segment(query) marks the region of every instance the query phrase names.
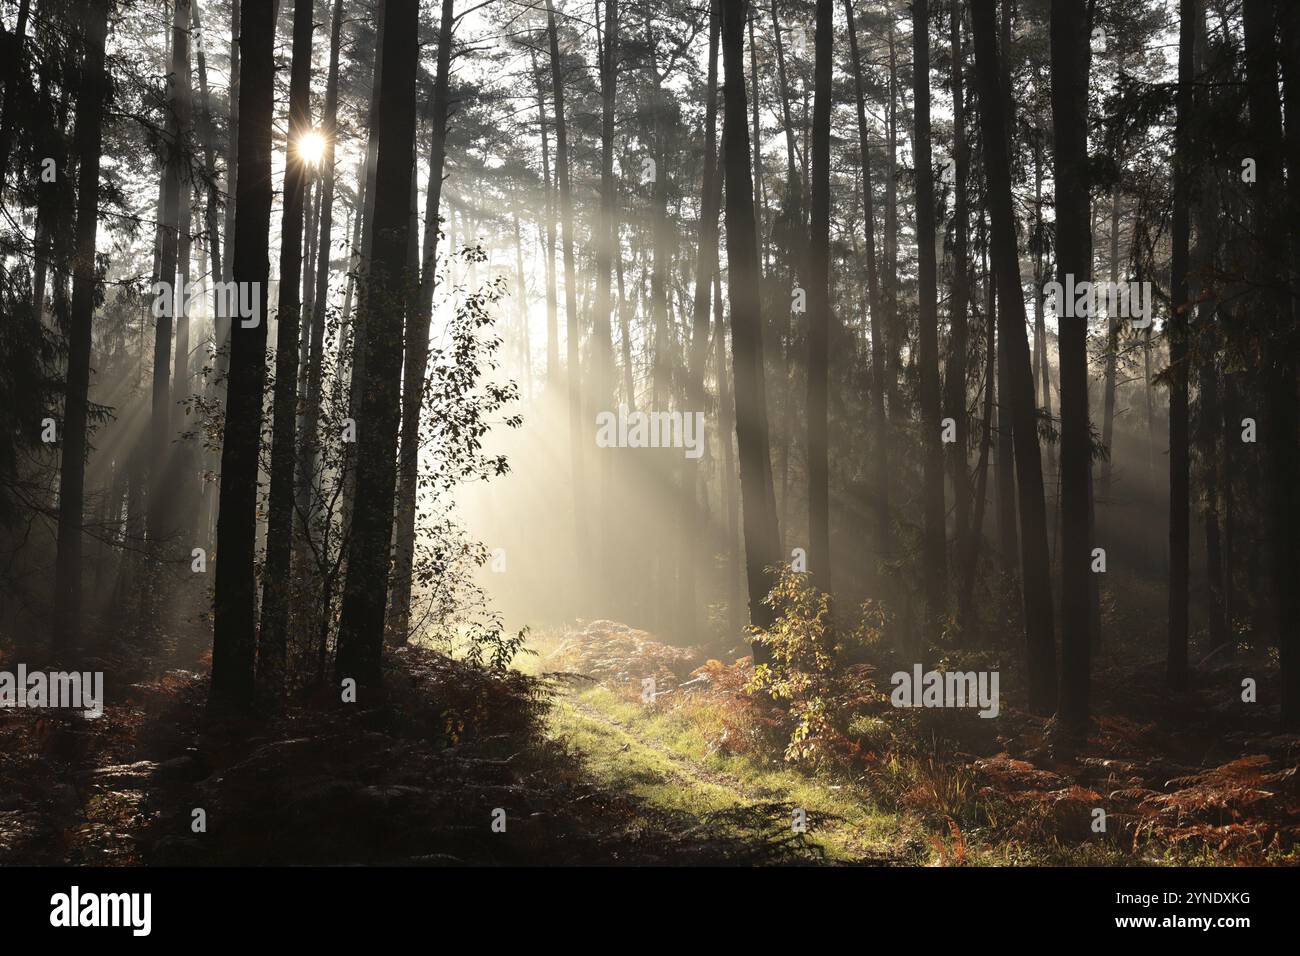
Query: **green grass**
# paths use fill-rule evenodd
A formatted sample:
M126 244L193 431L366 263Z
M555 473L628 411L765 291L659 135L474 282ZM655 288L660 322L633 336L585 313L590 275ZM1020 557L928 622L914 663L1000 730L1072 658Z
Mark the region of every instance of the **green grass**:
M559 691L547 720L548 733L581 755L596 783L631 795L655 807L697 816L755 803L784 802L830 819L808 828L808 839L822 846L829 861L886 858L904 865L941 865L959 860L970 866L1099 866L1224 865L1227 861L1210 852L1190 852L1152 846L1135 855L1111 841L1059 842L1050 837L1040 841L1016 841L983 827L966 828L959 843L945 820L924 818L909 810L874 805L865 786L829 773L807 773L759 752L722 752L715 746L727 726L728 708L719 698L706 694L667 698L657 705L645 705L633 694L619 692L607 686L582 684ZM543 652L554 648L553 640L535 638L531 644L543 654L518 658L515 665L536 675L551 668ZM901 789L913 785L915 768L899 765Z
M665 708L649 707L621 698L607 688L599 686L559 696L549 719L549 732L583 755L590 771L602 784L628 792L658 807L697 815L758 802L788 802L809 812L835 818L808 829L809 838L823 847L829 860L847 860L901 854L909 840L920 835L903 817L876 810L850 788L805 775L778 764L761 762L751 757L710 753L710 743L723 728L721 710L704 702Z

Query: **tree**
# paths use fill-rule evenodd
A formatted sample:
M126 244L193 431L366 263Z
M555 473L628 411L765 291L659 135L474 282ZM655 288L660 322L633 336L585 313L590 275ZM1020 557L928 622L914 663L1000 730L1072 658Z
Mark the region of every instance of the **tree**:
M424 248L418 300L406 335L402 408L401 455L399 471L393 579L391 640L396 644L405 643L409 636L410 607L416 528L416 505L419 469L420 423L429 350L429 336L437 261L440 205L444 174L449 97L448 93L455 0L442 0L435 78L430 121L431 133L428 185L426 195Z
M307 525L315 507L312 485L316 472L319 449L318 423L321 409L324 342L330 269L334 198L336 185L335 150L338 133L338 101L340 46L343 11L342 0L335 0L332 18L329 67L321 132L325 142L322 164L322 193L317 251L316 286L313 307L311 311L308 367L306 379L305 408L301 429L296 492L296 509L302 522Z
M268 243L270 234L272 122L274 91L274 18L271 6L256 0L241 0L241 68L235 234L232 257L233 281L251 292L255 315L232 318L230 333L230 360L222 450L215 583L211 703L222 706L246 706L253 698L255 646L255 557L258 465L265 372L267 285L269 277Z
M1245 0L1243 9L1250 129L1257 153L1257 180L1252 198L1256 231L1260 239L1255 261L1260 262L1259 295L1272 340L1262 372L1268 415L1269 532L1272 542L1273 580L1282 690L1281 726L1286 730L1300 729L1300 664L1297 660L1295 621L1300 608L1296 573L1300 558L1300 507L1293 498L1300 479L1300 411L1297 407L1297 349L1299 341L1294 301L1288 301L1285 286L1288 221L1281 164L1283 142L1277 79L1277 49L1274 37L1276 5L1270 0Z
M962 38L962 5L954 1L950 17L951 78L953 109L953 159L954 205L949 357L945 377L947 416L954 420L954 439L950 449L950 470L954 499L956 556L959 564L966 561L974 546L969 525L971 491L967 463L969 443L969 417L967 413L967 378L969 338L967 310L969 301L968 222L967 180L969 173L969 158L965 135L964 62ZM958 586L959 617L963 627L969 625L973 614L968 589Z
M862 64L851 0L844 0L854 84L860 156L862 166L867 279L871 343L871 403L875 436L875 448L873 456L872 489L877 553L888 555L892 549L889 503L889 428L885 406L885 374L886 320L880 285L876 253L875 216Z
M977 3L971 6L980 112L984 131L984 162L987 184L993 260L1000 310L999 333L1005 344L1010 392L1010 409L1013 422L1020 523L1020 550L1030 708L1040 713L1052 712L1056 699L1055 649L1042 472L1023 295L1020 281L1011 192L1009 145L1004 112L1004 98L992 3Z
M924 587L929 616L940 617L945 609L947 584L945 534L944 467L940 415L940 390L938 344L937 276L930 114L929 57L929 20L927 0L913 0L913 75L915 138L916 230L918 250L919 342L920 400L924 514L922 556Z
M833 0L816 0L813 132L812 138L811 227L808 262L808 303L809 309L807 402L808 428L807 434L809 491L809 560L813 576L823 590L832 591L832 570L830 557L828 419L829 342L832 322L832 306L830 284L830 129L833 44Z
M1166 329L1170 349L1169 544L1170 559L1167 682L1171 690L1186 690L1188 679L1189 527L1190 470L1188 398L1188 280L1190 229L1189 195L1190 135L1194 73L1194 42L1195 0L1180 0L1179 57L1174 158L1174 194L1170 288L1171 313Z
M725 220L736 420L750 618L752 626L769 627L774 619L772 610L764 602L773 582L770 571L778 561L779 543L765 395L761 311L758 289L759 263L752 188L750 147L746 116L746 96L743 60L744 0L722 0L722 44L724 67L724 105L723 154L725 185ZM763 644L754 644L754 659L761 662L769 655Z
M1086 728L1089 712L1089 593L1091 553L1089 527L1091 461L1088 398L1087 317L1072 315L1072 309L1058 309L1059 358L1061 389L1061 494L1062 528L1061 556L1062 650L1058 718L1066 729L1075 733ZM1085 0L1061 0L1052 6L1050 27L1052 110L1055 144L1057 279L1061 286L1091 281L1092 242L1090 225L1087 138L1089 51L1088 9Z
M406 269L415 120L415 89L418 55L418 0L385 0L381 84L384 91L378 110L374 239L369 274L362 296L359 346L367 372L357 423L356 479L351 494L352 521L340 618L335 672L338 679L352 678L362 685L376 685L381 677L384 625L396 489L404 311L410 299L407 283L414 281Z
M587 543L583 473L582 408L579 340L580 330L577 303L577 277L574 256L574 226L568 138L565 115L563 76L555 14L551 0L546 0L556 134L556 174L560 199L561 227L560 239L565 273L565 299L569 434L578 569L586 564L582 559Z
M84 5L82 26L84 50L81 83L77 96L75 142L78 181L73 288L59 492L59 517L55 579L55 605L59 612L54 634L57 642L64 645L79 638L81 620L83 519L92 325L97 283L95 248L97 235L102 121L107 90L105 59L108 0L90 0Z
M174 504L169 436L173 419L173 404L171 390L171 368L173 321L185 301L184 290L176 288L179 244L180 209L183 194L188 206L188 174L186 170L190 114L189 76L190 0L175 0L172 26L172 49L168 122L165 140L165 173L159 207L161 238L158 274L159 293L167 298L156 323L153 372L147 533L150 551L156 560L160 557L163 540L173 532Z
M301 300L300 289L303 243L304 196L309 163L303 152L303 141L312 128L309 98L313 24L313 0L295 0L288 132L281 242L274 393L273 398L269 507L261 625L258 650L258 680L271 697L283 694L289 613L288 587L292 553L295 459L297 449L296 420Z

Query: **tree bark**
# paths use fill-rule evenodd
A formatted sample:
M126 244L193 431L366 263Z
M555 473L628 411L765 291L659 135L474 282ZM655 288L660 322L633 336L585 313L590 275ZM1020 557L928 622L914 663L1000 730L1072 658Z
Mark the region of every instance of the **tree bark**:
M872 472L873 505L876 537L874 544L877 557L888 556L892 551L892 531L889 512L890 482L889 462L890 454L889 428L885 407L885 379L886 317L882 298L876 251L874 202L862 64L851 0L844 1L854 82L860 157L862 167L868 298L870 321L872 375L870 389L875 443ZM874 565L870 573L879 585L883 577Z
M929 49L929 20L927 0L913 0L913 92L916 235L918 250L918 294L919 394L921 415L923 522L922 560L925 597L930 619L941 619L946 609L947 580L945 526L944 460L940 416L936 240L930 120Z
M1058 311L1061 392L1061 473L1062 529L1061 560L1062 644L1058 718L1064 729L1077 734L1086 728L1089 717L1090 638L1089 634L1091 541L1089 523L1091 467L1087 369L1087 316L1073 316L1067 307ZM1092 240L1089 213L1087 134L1089 39L1087 0L1058 0L1052 7L1050 24L1052 111L1055 141L1054 174L1056 193L1057 279L1061 286L1092 281Z
M811 224L808 261L809 289L807 408L807 443L809 494L809 567L818 588L829 593L833 590L830 544L829 499L829 436L828 403L830 330L833 323L830 271L830 144L833 41L833 0L817 0L815 41L811 187Z
M188 187L185 156L189 129L189 74L190 0L175 0L172 28L172 51L169 84L170 113L165 140L167 174L161 205L162 237L158 281L164 284L163 290L168 302L156 322L150 434L150 476L146 532L151 556L160 560L163 541L173 532L172 521L175 512L169 479L175 477L169 465L173 457L169 439L172 429L171 365L173 325L178 306L184 302L184 291L176 289L179 236L180 208L183 193Z
M399 465L396 533L392 582L390 639L395 644L405 644L409 638L410 611L416 530L421 412L429 350L429 336L436 273L440 203L444 174L449 78L455 0L442 0L435 77L430 121L431 131L428 185L426 195L423 259L418 300L406 335L402 406L401 453Z
M1174 157L1174 194L1170 285L1171 313L1166 330L1170 352L1169 534L1170 573L1168 599L1168 648L1166 681L1172 690L1185 690L1188 684L1189 527L1190 468L1187 357L1188 298L1187 277L1189 261L1190 222L1189 211L1190 130L1194 73L1194 36L1195 0L1180 0L1179 58Z
M301 141L311 128L310 95L313 19L313 0L296 0L294 11L291 78L281 240L272 426L272 439L266 561L263 579L262 615L258 652L258 682L270 698L282 697L284 689L289 615L289 590L293 525L297 389L298 381L304 200L308 166L300 152Z
M255 646L255 556L258 466L265 368L267 285L269 274L268 247L272 195L271 170L275 30L272 6L258 0L242 0L241 73L235 233L233 251L233 281L252 290L257 315L232 320L229 374L221 470L215 585L213 658L210 703L245 707L253 698Z
M980 107L985 137L985 171L988 185L993 254L1002 318L1001 335L1006 344L1019 499L1021 534L1021 564L1030 708L1039 713L1050 713L1056 705L1055 653L1042 472L1022 288L1020 280L1011 190L1009 147L992 3L975 3L972 8Z
M773 581L770 571L779 561L779 541L771 466L764 375L761 310L758 286L759 260L752 189L750 147L746 118L746 97L743 61L744 0L722 0L722 45L725 75L723 152L725 172L725 210L728 280L736 406L736 427L739 457L750 618L752 626L768 628L774 620L772 609L764 603ZM761 663L771 656L765 645L754 643L754 660Z
M321 169L322 180L315 280L316 285L310 323L310 335L305 395L305 408L301 428L296 495L299 520L304 525L304 534L308 534L315 506L313 489L319 452L318 426L321 408L324 341L330 272L333 208L336 182L335 151L338 129L337 119L340 51L343 14L342 0L335 0L332 18L329 68L322 126L325 148Z
M418 0L384 0L382 89L378 115L374 239L370 276L365 285L360 320L366 377L357 425L357 466L347 570L340 615L336 679L354 678L361 685L377 684L381 675L384 626L397 477L397 444L401 413L401 378L404 313L409 300L407 268L410 187L416 120L415 88L418 58Z
M78 183L72 305L68 334L68 356L59 489L59 513L54 595L57 614L54 633L55 644L67 646L80 638L85 469L93 310L96 284L95 249L97 233L102 120L107 79L105 64L108 0L89 0L84 6L82 24L84 42L81 83L77 98L74 149L77 156Z
M1285 257L1288 249L1287 210L1281 165L1283 146L1277 78L1277 50L1273 33L1277 5L1269 0L1244 0L1243 11L1250 124L1257 156L1257 180L1252 192L1256 231L1261 240L1255 256L1262 274L1258 277L1266 326L1273 326L1264 372L1268 416L1269 531L1272 541L1274 609L1281 668L1281 727L1292 732L1300 727L1300 678L1295 623L1300 607L1300 508L1294 493L1300 481L1300 444L1296 386L1297 322L1292 302L1287 301ZM1288 21L1288 39L1294 40L1294 21Z
M580 329L577 305L577 277L574 256L574 231L567 130L565 116L563 76L555 14L551 0L547 0L548 27L556 134L556 167L561 213L561 243L565 277L566 344L567 362L566 375L568 396L570 457L575 529L575 573L580 579L584 566L588 538L585 517L586 499L585 495L580 358ZM657 174L662 177L665 173L661 168Z

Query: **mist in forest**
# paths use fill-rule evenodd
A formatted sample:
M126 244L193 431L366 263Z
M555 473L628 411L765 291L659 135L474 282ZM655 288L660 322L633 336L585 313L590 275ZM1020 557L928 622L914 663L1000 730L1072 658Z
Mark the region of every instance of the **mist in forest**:
M959 824L991 828L999 810L946 804L932 768L998 791L1000 759L1080 761L1054 792L1149 793L1136 771L1124 790L1088 776L1086 755L1114 754L1120 721L1183 736L1125 764L1148 767L1204 738L1234 742L1161 786L1218 766L1281 774L1287 758L1264 738L1300 727L1295 635L1300 419L1296 387L1300 198L1300 9L1278 0L661 0L3 0L0 24L0 662L100 673L110 716L153 680L213 721L341 720L321 702L383 706L439 729L438 745L559 737L586 753L581 721L609 701L561 682L587 680L615 697L723 723L701 747L864 780L890 754L914 776L880 804L951 828L940 857L967 859ZM1258 812L1240 860L1294 852L1295 817ZM971 706L922 695L965 676L983 711L955 730L903 709ZM738 860L756 844L740 837L692 861ZM261 860L253 826L228 861ZM545 723L543 697L564 693L558 726ZM361 827L356 860L385 843ZM1146 795L1120 814L1157 813Z

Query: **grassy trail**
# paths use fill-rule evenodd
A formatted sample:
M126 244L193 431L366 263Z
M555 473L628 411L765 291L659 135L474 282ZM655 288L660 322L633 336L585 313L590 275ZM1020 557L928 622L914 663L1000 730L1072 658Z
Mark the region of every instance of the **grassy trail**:
M564 691L556 698L549 721L549 733L581 754L590 772L600 784L625 792L656 807L698 816L763 803L782 802L807 811L809 840L822 846L828 860L839 862L926 862L916 829L903 818L874 809L844 788L828 785L776 765L764 764L750 758L709 752L709 710L642 707L600 685Z

